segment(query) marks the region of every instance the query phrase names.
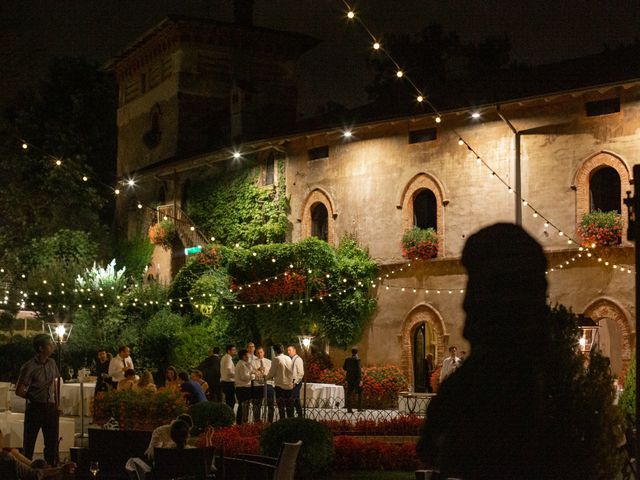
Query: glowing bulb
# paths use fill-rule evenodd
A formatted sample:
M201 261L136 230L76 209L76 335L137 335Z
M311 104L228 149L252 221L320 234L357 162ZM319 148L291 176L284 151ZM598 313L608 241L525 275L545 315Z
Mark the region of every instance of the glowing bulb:
M380 44L379 42L374 42L373 47L374 50L379 50L381 45Z
M538 218L538 213L536 212L533 213L533 218Z
M464 141L462 138L459 138L458 143L458 145L463 146L465 142Z
M138 203L137 207L139 208L137 209L142 209L143 207L141 203Z
M116 188L114 191L115 194L118 195L120 194L120 190Z
M440 116L438 116L435 118L435 122L437 123L441 123L442 120Z
M544 226L546 229L549 225L549 223L545 221Z
M191 226L190 229L190 231L195 231L195 227L193 226Z
M127 184L130 188L131 187L135 186L135 181L133 179L129 179L127 182Z
M86 182L88 179L88 177L87 176L83 176L82 179L82 180Z
M343 135L346 138L351 138L352 134L353 133L349 130L348 130L344 132Z
M62 161L59 159L55 161L56 166L60 166L62 165Z
M27 150L28 148L28 144L24 143L22 145L22 149Z
M417 97L417 101L420 103L424 101L424 97L422 95L418 95Z
M233 154L233 158L235 159L239 159L241 156L240 152L234 152Z
M64 326L65 325L59 325L55 328L55 332L59 339L61 339L64 337L66 330Z
M396 75L398 78L402 78L404 74L402 70L398 70L396 73Z
M302 343L304 348L308 348L309 347L311 343L311 339L307 337L302 340Z
M353 11L349 11L347 14L347 16L349 19L353 19L355 17L355 13Z
M471 116L474 119L478 119L480 116L481 115L477 112L473 112Z

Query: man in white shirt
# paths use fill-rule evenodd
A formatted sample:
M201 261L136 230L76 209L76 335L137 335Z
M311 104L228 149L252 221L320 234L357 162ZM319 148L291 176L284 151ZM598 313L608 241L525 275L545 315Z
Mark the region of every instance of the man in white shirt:
M236 416L236 423L239 425L247 422L250 403L251 401L251 390L252 380L254 376L252 366L249 360L249 352L245 349L243 349L238 352L240 358L235 367L235 391L238 402L238 406Z
M460 358L456 356L457 351L456 347L452 345L449 349L450 356L444 359L442 367L440 373L439 382L441 385L443 381L456 371L455 370L462 364Z
M297 353L296 346L290 345L287 348L287 352L292 361L292 373L294 386L291 395L294 408L298 417L303 417L303 412L300 400L300 393L304 376L304 361Z
M266 376L266 380L274 380L276 400L278 407L280 418L293 417L293 405L291 401L291 393L293 389L293 384L292 363L291 358L284 353L284 348L280 343L274 346L276 356L272 362L271 368Z
M253 365L253 361L258 358L255 354L256 347L254 343L252 342L248 342L246 346L247 351L249 355L249 363Z
M176 448L176 444L171 437L171 424L163 425L153 430L151 440L145 454L148 459L152 460L153 458L155 448ZM187 414L181 414L175 419L184 421L192 429L193 423L191 416Z
M224 397L225 403L233 410L235 403L235 366L233 362L233 357L236 353L236 347L233 345L226 345L226 354L221 359L220 366L221 386Z
M127 370L134 370L134 365L130 355L130 350L128 346L124 345L119 348L118 354L112 358L109 364L108 374L111 378L114 388L117 388L118 382L124 379Z
M258 346L255 351L256 357L252 365L255 378L254 378L252 390L253 408L253 415L254 421L262 421L261 408L263 401L266 397L267 415L267 422L272 423L274 418L275 392L272 381L267 381L266 378L271 369L272 364L271 360L265 358L265 352L263 347Z

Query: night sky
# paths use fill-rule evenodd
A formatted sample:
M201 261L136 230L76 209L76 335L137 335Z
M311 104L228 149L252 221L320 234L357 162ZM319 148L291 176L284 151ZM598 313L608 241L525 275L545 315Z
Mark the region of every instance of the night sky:
M513 42L512 58L532 64L551 62L601 51L605 45L611 47L630 42L640 35L640 0L541 0L537 1L489 0L361 0L355 3L356 9L374 33L415 32L431 22L441 23L446 29L457 31L463 40L479 40L489 34L508 34ZM232 0L3 0L0 10L1 59L0 104L6 104L17 91L43 75L50 58L57 56L84 56L102 63L170 13L207 17L225 21L232 21ZM302 113L309 114L329 100L353 106L366 101L364 89L370 78L364 60L369 48L368 38L360 28L347 22L343 16L344 6L340 0L255 0L255 24L265 27L303 32L324 41L301 59L299 84Z

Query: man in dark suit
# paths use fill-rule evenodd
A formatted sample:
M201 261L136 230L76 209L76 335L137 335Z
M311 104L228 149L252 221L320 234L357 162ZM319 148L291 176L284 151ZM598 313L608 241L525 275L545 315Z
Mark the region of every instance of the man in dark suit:
M346 392L346 407L348 412L352 414L352 404L351 399L354 392L357 394L357 405L358 411L361 411L362 389L363 384L361 366L361 362L359 357L357 348L352 348L352 356L346 359L344 363L343 368L346 372L347 391Z
M206 381L209 386L209 400L220 402L222 401L222 392L220 380L220 347L215 347L209 351L209 355L197 368L202 372L204 380Z

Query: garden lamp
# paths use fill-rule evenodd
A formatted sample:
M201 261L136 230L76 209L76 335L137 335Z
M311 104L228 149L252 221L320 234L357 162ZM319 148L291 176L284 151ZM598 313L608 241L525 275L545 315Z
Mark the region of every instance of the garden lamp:
M308 335L298 335L298 338L300 345L304 352L305 360L306 361L311 344L314 336ZM303 378L303 417L307 418L306 417L306 374Z
M298 339L301 347L302 347L305 352L305 353L309 351L310 346L314 336L306 335L298 335Z
M592 318L584 316L583 314L578 314L578 327L580 332L579 347L582 353L589 353L594 345L597 345L596 339L599 327L599 325Z

